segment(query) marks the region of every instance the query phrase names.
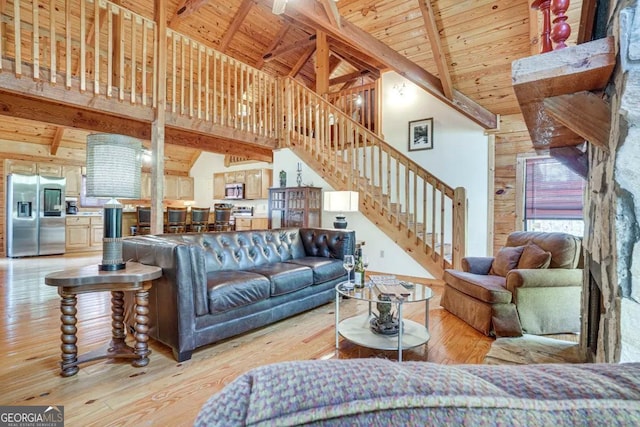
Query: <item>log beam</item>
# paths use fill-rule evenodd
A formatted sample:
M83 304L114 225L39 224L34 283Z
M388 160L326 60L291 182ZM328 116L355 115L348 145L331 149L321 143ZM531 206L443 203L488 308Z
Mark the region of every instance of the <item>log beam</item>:
M340 76L332 79L330 79L329 84L331 86L348 82L352 80L360 78L366 76L370 74L370 70L360 70L362 71L358 71Z
M611 123L610 124L611 113L609 105L600 97L590 92L585 91L577 93L564 95L548 98L543 101L545 110L549 115L575 133L606 152L609 152L608 146Z
M221 40L219 50L224 53L228 47L231 41L242 24L247 15L254 3L252 0L243 0L241 4L236 13L231 21L231 24L225 33L223 39Z
M445 96L440 80L401 54L380 41L373 36L346 20L342 20L342 25L339 31L331 25L323 11L319 12L315 5L315 0L299 0L288 4L285 13L294 19L301 20L307 19L314 23L318 28L323 30L333 37L341 40L364 52L389 68L394 70L426 91L486 129L495 129L498 124L497 116L457 91L453 90L453 99L449 99Z
M325 11L329 20L333 26L339 29L341 26L341 17L335 2L335 0L319 0Z
M310 36L306 40L293 43L283 46L263 55L263 60L266 62L273 60L279 56L289 52L304 48L307 48L316 44L316 35L314 34Z
M322 31L318 31L316 41L316 59L315 63L316 85L315 91L318 95L323 96L327 94L329 89L329 50L326 33Z
M65 128L63 127L57 127L53 136L50 149L50 154L54 156L57 154L57 151L59 147L64 134Z
M316 46L311 46L302 54L296 63L288 74L288 77L295 78L304 65L306 64L316 50Z
M276 36L271 43L264 54L259 59L255 66L258 70L263 68L265 62L263 58L270 52L276 49L277 47L282 41L291 27L288 23L281 27L279 31Z
M442 45L432 5L430 0L419 0L419 4L432 52L437 68L444 95L451 100L453 99L453 86L450 73L447 64L445 56L443 53Z

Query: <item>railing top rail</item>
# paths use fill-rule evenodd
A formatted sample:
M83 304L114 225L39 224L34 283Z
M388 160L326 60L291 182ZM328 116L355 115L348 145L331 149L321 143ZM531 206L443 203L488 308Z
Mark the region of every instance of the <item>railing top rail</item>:
M222 57L227 58L239 64L248 69L252 70L257 73L267 77L275 82L275 81L279 80L272 75L265 72L265 71L258 69L224 53L217 50L209 46L202 42L195 40L190 37L183 34L177 31L167 28L167 35L175 34L179 36L180 38L188 40L191 44L203 46L207 51L208 55L214 52Z
M154 20L146 17L130 10L123 6L115 3L108 0L79 0L82 1L87 1L93 3L97 3L99 7L104 7L102 6L110 5L129 14L149 23L153 24L155 28L156 24ZM50 0L53 1L55 0Z
M332 114L336 114L343 119L347 120L359 129L361 133L366 135L366 137L375 140L389 152L394 156L398 158L404 158L410 169L419 172L418 175L427 181L437 181L448 196L452 197L454 189L413 161L404 154L385 142L384 140L366 128L355 121L341 110L322 97L307 88L302 84L290 77L285 77L285 79L307 91L314 97L316 102L331 110Z

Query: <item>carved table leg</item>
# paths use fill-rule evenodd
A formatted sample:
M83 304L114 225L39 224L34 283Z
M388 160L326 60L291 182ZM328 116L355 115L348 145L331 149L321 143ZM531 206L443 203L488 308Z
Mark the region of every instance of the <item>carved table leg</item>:
M76 345L77 339L76 335L77 331L76 325L77 321L76 315L77 311L76 307L77 299L75 294L65 294L61 296L61 342L62 340L61 349L61 376L66 377L75 375L79 370L77 363L78 350Z
M149 360L148 356L151 352L148 348L148 333L149 293L147 289L136 291L136 298L135 335L136 342L134 351L139 357L139 359L134 359L131 365L138 367L143 367L149 364Z
M124 291L111 291L112 297L111 301L112 305L112 339L108 351L108 355L116 355L126 353L130 351L125 342L126 335L124 323Z

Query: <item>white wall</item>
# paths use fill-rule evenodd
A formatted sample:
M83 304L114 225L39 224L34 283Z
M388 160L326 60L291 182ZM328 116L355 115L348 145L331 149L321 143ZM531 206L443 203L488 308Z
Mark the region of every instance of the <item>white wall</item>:
M394 72L387 72L382 75L382 129L385 141L394 147L453 188L463 187L467 190L468 208L468 230L467 255L482 256L487 254L488 194L488 138L481 127ZM434 149L408 152L408 122L432 117L434 121ZM405 87L401 97L393 87L404 83Z

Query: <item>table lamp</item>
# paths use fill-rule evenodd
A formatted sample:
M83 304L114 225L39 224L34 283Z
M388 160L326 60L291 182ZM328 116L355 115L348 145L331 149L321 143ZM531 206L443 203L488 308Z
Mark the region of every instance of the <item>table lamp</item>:
M354 191L325 191L323 202L325 211L334 212L339 212L340 214L336 216L336 219L333 224L334 228L339 229L345 229L347 226L347 222L343 213L346 212L357 212L359 209L358 205L359 193Z
M142 144L138 139L122 135L110 134L89 134L87 138L86 156L86 192L88 197L106 197L111 198L104 206L103 259L99 269L105 271L114 271L124 269L126 265L122 258L122 212L123 207L116 198L140 199Z

